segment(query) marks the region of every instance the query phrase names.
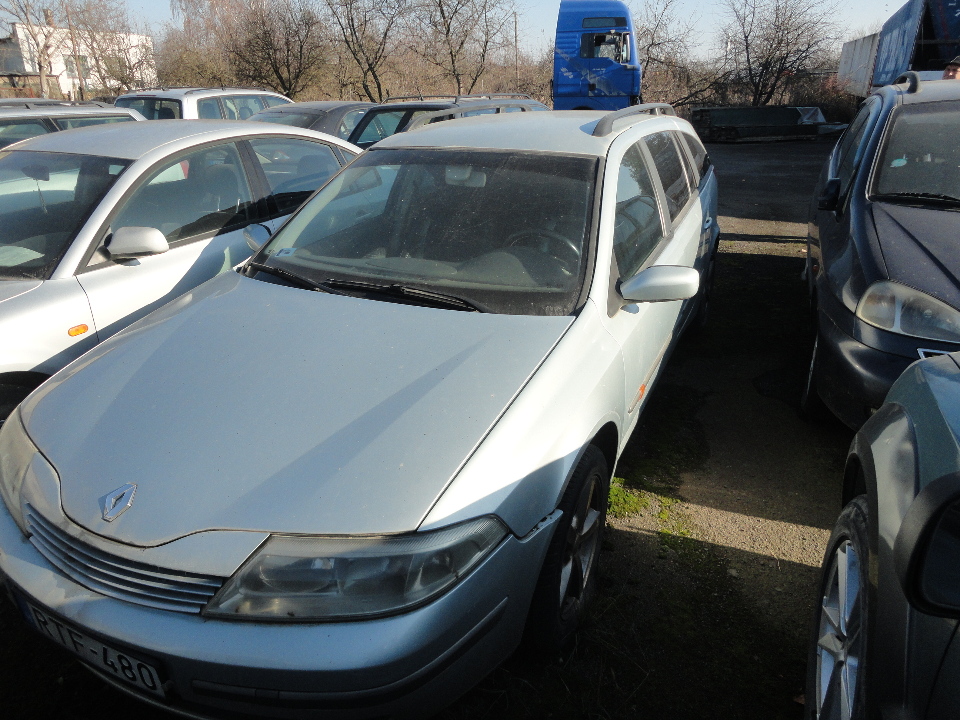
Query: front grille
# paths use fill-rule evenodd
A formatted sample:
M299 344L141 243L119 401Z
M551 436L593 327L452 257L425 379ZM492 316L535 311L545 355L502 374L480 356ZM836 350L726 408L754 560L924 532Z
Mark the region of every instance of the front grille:
M78 583L101 594L144 606L186 613L199 613L224 583L224 578L166 569L109 554L65 533L36 512L30 505L25 508L31 542L42 555L61 572Z

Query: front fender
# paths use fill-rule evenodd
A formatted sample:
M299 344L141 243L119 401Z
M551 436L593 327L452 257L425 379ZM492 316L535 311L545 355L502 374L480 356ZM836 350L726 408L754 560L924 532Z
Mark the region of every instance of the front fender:
M420 530L427 530L486 514L494 514L502 518L516 535L524 536L543 518L555 509L573 469L587 444L607 424L614 423L622 439L624 373L620 348L603 327L596 307L591 300L560 342L462 469L445 489L422 523Z

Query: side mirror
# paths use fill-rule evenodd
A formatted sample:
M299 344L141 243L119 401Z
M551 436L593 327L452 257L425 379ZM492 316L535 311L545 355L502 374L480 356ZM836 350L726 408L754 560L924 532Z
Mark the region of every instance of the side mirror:
M161 231L155 228L131 226L115 230L106 246L112 260L123 260L163 253L169 250L169 244Z
M822 193L818 198L818 209L826 211L836 211L839 205L840 191L840 178L831 178L825 185Z
M242 232L247 244L253 252L257 252L267 241L271 236L271 230L262 224L254 224L246 227Z
M930 483L916 497L905 514L893 548L894 567L905 595L912 606L923 613L943 617L960 617L960 473L951 473Z
M637 302L659 302L689 299L696 295L699 288L700 277L698 272L693 268L681 266L652 266L619 285L619 291L624 300L630 303Z

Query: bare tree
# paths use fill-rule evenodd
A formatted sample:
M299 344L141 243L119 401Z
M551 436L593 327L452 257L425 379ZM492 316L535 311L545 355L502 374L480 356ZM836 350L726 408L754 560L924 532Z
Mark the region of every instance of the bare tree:
M735 79L745 87L751 104L755 106L768 104L783 91L790 78L804 75L820 67L822 58L836 43L838 33L833 18L836 12L837 0L724 0L727 23L721 28L720 37L725 64Z
M56 27L58 19L48 4L29 0L0 0L0 13L16 26L17 34L20 39L27 42L30 61L36 66L39 77L41 96L46 98L49 92L48 76L52 74L53 58L60 54L67 39L64 33Z
M242 83L267 86L294 99L305 91L316 79L318 74L327 61L326 28L311 0L262 0L251 5L239 19L227 39L227 50L235 76Z
M480 78L487 69L491 53L508 42L506 36L507 26L512 27L514 9L511 0L419 0L414 10L418 37L415 45L424 59L439 68L443 77L450 81L458 94L472 92Z
M393 52L400 43L400 28L407 18L410 6L408 0L325 0L343 45L359 72L359 84L364 96L375 102L381 102L387 98L384 80Z

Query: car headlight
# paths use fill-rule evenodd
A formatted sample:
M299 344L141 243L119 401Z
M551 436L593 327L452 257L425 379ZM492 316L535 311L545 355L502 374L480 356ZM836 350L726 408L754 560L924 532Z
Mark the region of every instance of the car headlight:
M8 417L0 429L0 494L9 511L21 529L25 528L20 501L22 484L27 471L33 458L39 451L30 440L24 429L18 407Z
M960 311L926 294L895 282L881 281L871 285L858 303L856 314L862 321L884 330L917 338L949 342L960 342Z
M271 536L224 586L205 608L204 615L241 619L298 621L311 620L354 619L394 613L424 603L448 589L480 562L508 534L505 526L496 517L486 516L468 522L433 531L400 536L356 537Z

